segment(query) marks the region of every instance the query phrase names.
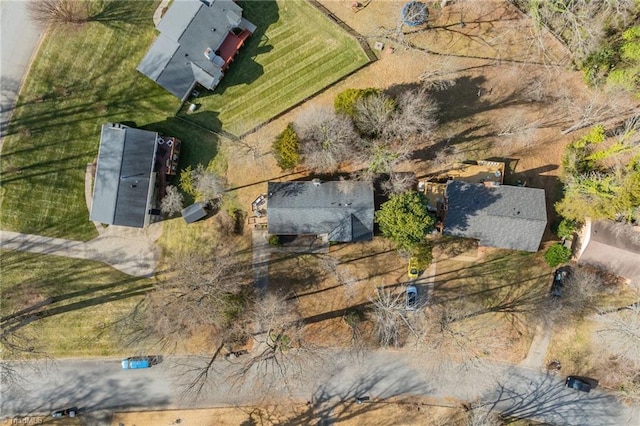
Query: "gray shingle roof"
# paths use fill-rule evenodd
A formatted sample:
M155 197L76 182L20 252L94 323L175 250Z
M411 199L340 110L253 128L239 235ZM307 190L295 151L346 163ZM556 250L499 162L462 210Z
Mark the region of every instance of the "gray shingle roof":
M108 123L102 126L101 138L94 186L92 206L90 214L90 220L107 224L136 227L144 227L147 218L151 198L154 188L153 173L155 158L157 133L115 124Z
M192 223L204 218L207 214L204 203L197 202L183 209L181 213L186 223Z
M545 193L543 189L500 185L496 187L487 187L482 184L469 183L455 180L449 183L446 189L447 207L443 233L450 235L478 239L480 244L493 247L537 252L547 223Z
M593 222L589 221L586 226L588 231L586 245L579 255L578 262L598 267L630 280L635 283L640 283L640 236L636 235L640 232L628 225L616 224L606 221Z
M267 209L268 227L269 234L286 235L313 235L328 234L330 241L348 242L370 240L373 235L374 201L372 184L367 182L343 181L317 183L311 182L268 182L268 205Z
M175 0L156 27L161 33L136 69L153 80L180 99L186 99L196 82L210 89L214 89L224 75L220 66L205 57L204 52L208 48L215 52L222 44L231 30L235 25L254 33L256 26L241 18L243 9L231 0L212 0L209 7L199 0Z

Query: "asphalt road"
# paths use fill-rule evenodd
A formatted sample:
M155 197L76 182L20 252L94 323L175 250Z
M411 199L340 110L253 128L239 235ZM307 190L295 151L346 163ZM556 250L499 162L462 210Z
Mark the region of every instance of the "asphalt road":
M121 370L118 360L73 360L59 361L44 370L46 375L23 366L16 366L28 381L20 389L3 387L1 404L2 417L35 415L76 405L85 419L94 419L97 425L109 412L126 410L207 407L225 405L241 405L286 399L288 395L299 401L312 401L325 418L334 416L333 407L344 401L353 401L356 397L369 396L371 405L399 395L428 396L450 400L482 401L494 410L519 417L531 418L559 425L640 425L638 411L624 405L612 396L598 389L586 394L563 387L563 378L539 371L506 365L488 364L462 369L453 364L429 369L425 357L418 358L416 353L380 351L364 355L359 358L336 352L325 354L325 363L313 362L316 367L307 378L293 381L288 389L280 383L267 391L260 388L255 371L245 376L244 381L231 387L231 382L222 380L222 374L233 370L236 366L227 360L216 363L216 383L206 388L201 399L181 395L180 384L192 376L188 365L198 362L196 358L167 358L160 364L144 370Z
M19 91L20 85L30 63L31 58L38 45L43 30L32 23L29 19L27 13L29 2L35 0L1 0L0 6L0 142L1 149L1 139L5 134L6 128L11 116L12 110Z

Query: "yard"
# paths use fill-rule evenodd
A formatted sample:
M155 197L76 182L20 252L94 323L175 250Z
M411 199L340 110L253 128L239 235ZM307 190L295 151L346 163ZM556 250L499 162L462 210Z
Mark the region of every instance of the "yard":
M368 59L354 38L349 35L307 2L302 0L280 0L276 1L240 1L245 18L257 25L257 31L248 40L235 59L221 83L213 93L206 92L192 102L199 104L199 109L208 113L187 115L185 106L181 115L203 126L213 130L223 129L239 136L331 84L350 72L367 63Z
M156 35L151 18L158 1L139 2L117 1L105 3L110 8L96 20L80 26L53 29L45 38L22 89L2 151L1 177L2 181L2 210L0 214L3 229L26 233L80 240L88 240L98 235L89 219L84 194L84 180L86 165L95 161L98 150L101 125L106 122L121 122L175 136L185 142L180 166L202 162L207 163L216 153L217 140L213 135L171 117L180 102L157 85L137 72L135 68Z
M62 257L2 251L2 328L17 327L16 334L34 340L29 345L51 357L69 357L121 355L126 352L114 333L113 322L128 313L152 284L152 280L131 277L101 263L73 259ZM10 357L11 353L5 353L2 357Z

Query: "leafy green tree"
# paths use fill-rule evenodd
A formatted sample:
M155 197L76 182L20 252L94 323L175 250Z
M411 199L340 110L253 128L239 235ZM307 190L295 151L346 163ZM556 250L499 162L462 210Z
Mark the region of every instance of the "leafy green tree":
M382 205L380 210L376 212L375 219L380 226L381 231L383 235L393 241L402 249L410 251L416 246L425 241L425 234L434 229L434 219L429 213L427 209L427 200L424 194L414 191L409 191L391 196L389 200Z
M557 233L558 237L570 237L578 229L578 224L574 221L569 219L563 218L558 225L557 229Z
M545 252L544 257L545 260L549 266L554 267L561 264L566 263L571 259L571 250L563 245L557 243L553 245Z
M284 170L291 170L300 163L300 144L298 136L294 130L293 123L289 123L283 132L278 135L273 143L273 151L279 167Z
M350 117L354 117L356 113L356 103L361 99L381 93L380 89L372 88L359 89L349 88L338 94L334 100L334 108L336 112Z

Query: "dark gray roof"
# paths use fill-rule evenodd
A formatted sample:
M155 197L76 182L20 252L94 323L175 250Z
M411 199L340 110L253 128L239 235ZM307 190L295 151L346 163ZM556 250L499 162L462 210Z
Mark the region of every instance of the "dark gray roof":
M304 182L268 182L267 208L268 230L269 234L286 235L313 235L328 234L330 241L346 242L371 240L373 235L374 201L372 184L368 182L344 181L337 181L317 183L308 181Z
M469 183L455 180L448 183L446 190L447 206L444 229L445 234L469 238L478 239L480 244L493 247L537 252L547 223L545 195L544 189L500 185L493 187L488 187L483 184Z
M90 220L107 224L136 227L145 227L151 198L154 188L153 173L155 158L157 133L128 127L123 125L107 123L102 126L101 138L94 184L92 207L90 214Z
M632 282L640 284L640 230L631 226L604 221L590 222L586 224L585 246L579 255L578 262L598 267L611 272L619 276L630 279Z
M215 52L221 45L233 27L240 27L254 33L256 26L241 18L243 9L232 0L212 0L209 6L199 0L175 0L156 27L161 33L136 69L182 100L188 96L196 82L210 89L214 89L224 75L220 66L205 57L204 51L208 48Z
M187 223L192 223L204 218L207 214L204 203L197 202L187 207L182 210L182 216Z

